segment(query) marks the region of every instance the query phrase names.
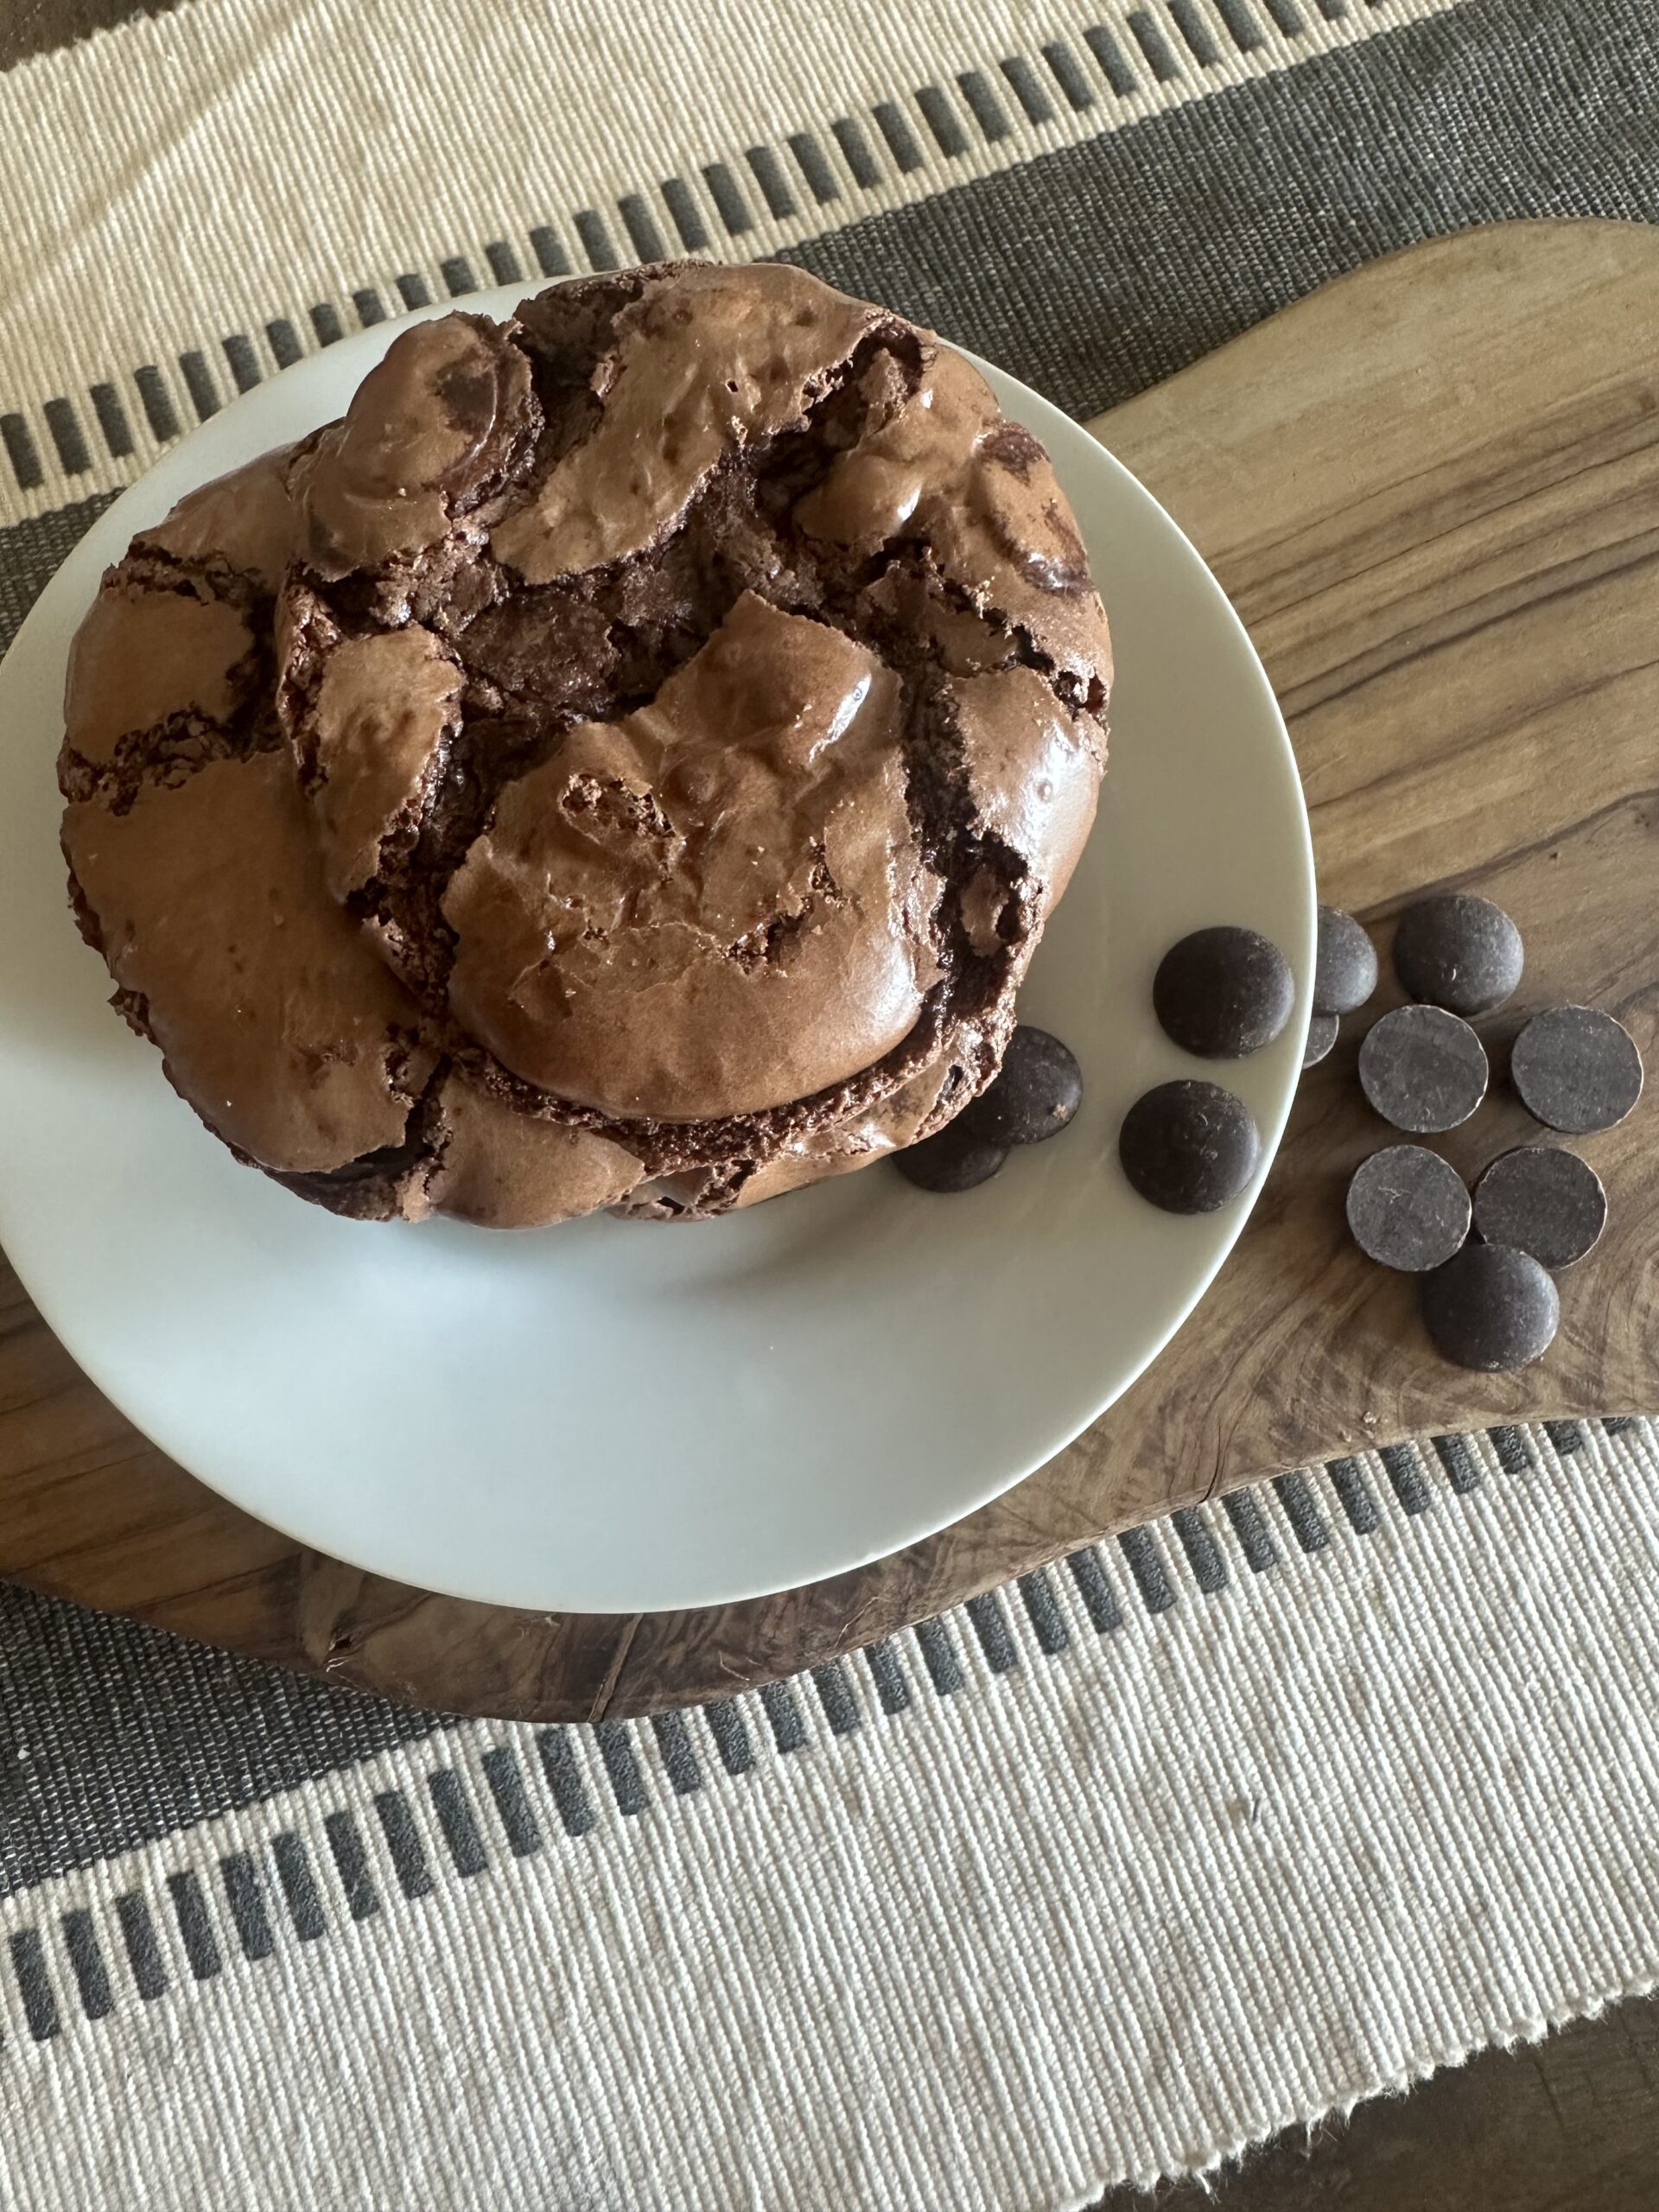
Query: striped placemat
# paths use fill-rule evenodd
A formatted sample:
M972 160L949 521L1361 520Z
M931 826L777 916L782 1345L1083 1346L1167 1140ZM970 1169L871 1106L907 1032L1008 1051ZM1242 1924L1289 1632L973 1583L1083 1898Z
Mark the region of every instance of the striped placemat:
M1202 2168L1266 2133L1654 1981L1659 1956L1652 1687L1659 1661L1659 1430L1631 1418L1445 1437L1334 1462L1128 1534L830 1668L709 1708L585 1730L457 1721L341 1694L18 1591L0 1588L0 2203L38 2207L490 2208L1058 2208L1116 2181ZM786 256L944 328L1083 414L1096 412L1369 255L1471 221L1540 214L1659 218L1658 28L1643 0L912 0L906 6L601 0L188 0L0 73L0 632L6 636L91 517L175 437L250 384L402 305L671 249Z
M362 1700L16 1591L0 1590L0 1678L5 1681L0 2202L29 2207L556 2207L1047 2209L1085 2202L1107 2182L1204 2168L1262 2136L1659 1981L1653 1683L1659 1662L1659 1427L1629 1421L1502 1429L1338 1461L1133 1532L812 1675L691 1712L587 1728L451 1720Z

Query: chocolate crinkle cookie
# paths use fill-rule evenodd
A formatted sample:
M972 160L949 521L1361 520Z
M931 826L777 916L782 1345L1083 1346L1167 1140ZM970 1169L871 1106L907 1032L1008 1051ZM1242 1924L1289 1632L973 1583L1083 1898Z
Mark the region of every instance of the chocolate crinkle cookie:
M602 276L547 290L505 323L461 313L410 328L363 383L343 420L188 497L109 572L73 648L61 766L64 843L80 927L110 966L120 1012L162 1050L173 1085L238 1156L336 1213L530 1226L609 1207L655 1217L713 1215L864 1164L938 1130L992 1080L1014 1023L1015 989L1090 830L1104 760L1110 642L1075 523L1040 446L1000 411L979 374L931 334L785 266L677 264Z

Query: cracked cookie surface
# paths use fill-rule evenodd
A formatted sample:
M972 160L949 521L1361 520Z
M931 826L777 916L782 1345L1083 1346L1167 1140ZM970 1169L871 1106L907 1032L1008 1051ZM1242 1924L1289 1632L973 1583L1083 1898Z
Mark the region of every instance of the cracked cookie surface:
M334 1211L372 1217L444 1211L502 1226L552 1221L605 1206L661 1217L715 1212L858 1166L944 1124L995 1074L1023 970L1088 834L1104 758L1110 643L1074 521L1039 445L1001 414L982 378L931 335L782 265L665 264L553 288L502 324L465 314L410 327L365 381L343 421L188 498L110 574L77 642L66 705L64 842L80 926L108 961L122 1013L162 1047L173 1084L237 1154Z

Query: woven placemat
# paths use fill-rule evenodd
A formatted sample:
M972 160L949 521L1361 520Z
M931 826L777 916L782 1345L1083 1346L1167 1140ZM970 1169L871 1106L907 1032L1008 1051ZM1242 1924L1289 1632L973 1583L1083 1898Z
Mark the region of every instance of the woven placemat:
M1261 2135L1653 1982L1659 1966L1652 1684L1659 1658L1659 1432L1630 1420L1441 1438L1306 1471L1130 1534L812 1675L690 1713L585 1730L454 1722L336 1694L14 1590L0 1600L0 2201L31 2207L682 2207L1056 2208L1114 2182L1204 2167ZM1548 213L1659 219L1658 29L1643 0L1128 0L823 8L480 0L191 0L0 75L0 625L8 634L89 518L182 430L250 383L402 304L672 249L785 255L935 324L1086 415L1126 396L1369 255L1471 221Z

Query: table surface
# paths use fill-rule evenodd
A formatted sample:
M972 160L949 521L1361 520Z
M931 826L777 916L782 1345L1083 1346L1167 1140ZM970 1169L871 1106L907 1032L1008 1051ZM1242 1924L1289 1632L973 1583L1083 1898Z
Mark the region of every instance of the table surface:
M1295 2130L1249 2153L1210 2185L1171 2183L1147 2195L1126 2188L1109 2191L1093 2212L1651 2212L1659 2194L1659 1998L1627 2002L1515 2051L1486 2050L1462 2069L1440 2073L1403 2098L1381 2098L1362 2104L1347 2120L1326 2120L1309 2136Z
M1096 425L1196 538L1255 635L1289 719L1306 783L1325 896L1363 913L1382 939L1391 912L1426 884L1478 885L1515 913L1528 942L1528 975L1516 1006L1484 1026L1498 1071L1522 1007L1581 998L1619 1013L1652 1058L1659 1032L1659 934L1654 798L1659 668L1651 649L1651 565L1659 535L1659 236L1615 226L1518 226L1420 246L1331 286ZM1538 1365L1507 1376L1463 1374L1427 1353L1414 1315L1413 1284L1363 1262L1345 1235L1340 1194L1353 1166L1387 1135L1360 1097L1352 1069L1363 1016L1303 1085L1286 1145L1239 1246L1194 1321L1093 1429L1019 1489L940 1535L863 1570L777 1598L693 1614L574 1618L486 1609L389 1584L307 1552L226 1504L147 1445L76 1370L9 1274L0 1274L0 1575L343 1681L449 1710L591 1720L723 1694L825 1659L1131 1522L1253 1476L1426 1430L1659 1404L1659 1224L1650 1105L1583 1147L1610 1186L1611 1220L1599 1252L1566 1281L1560 1337ZM1503 1085L1445 1150L1465 1171L1535 1130Z
M35 54L49 51L139 15L157 15L181 3L180 0L8 0L0 13L0 69L8 68Z

